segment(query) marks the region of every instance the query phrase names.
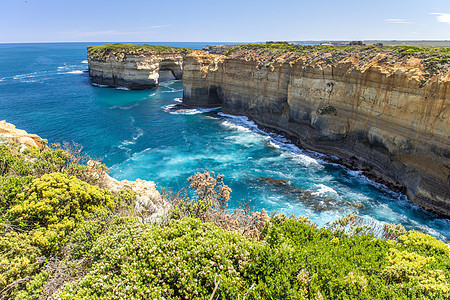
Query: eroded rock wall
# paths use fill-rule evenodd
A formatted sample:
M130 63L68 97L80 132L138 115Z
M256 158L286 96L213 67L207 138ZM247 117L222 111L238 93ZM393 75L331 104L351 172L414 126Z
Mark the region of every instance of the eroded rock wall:
M183 72L184 53L160 53L152 55L135 55L109 56L105 58L99 59L88 52L89 73L93 83L117 87L122 86L131 89L148 89L157 86L159 82L159 70L170 70L176 79L181 79Z
M249 116L259 124L277 129L297 138L303 147L339 157L343 164L362 170L377 179L405 192L412 201L428 210L450 217L450 109L450 73L440 74L430 78L424 69L421 60L413 57L402 63L386 63L382 56L363 62L352 55L331 64L317 63L305 57L293 60L277 59L269 64L250 59L228 57L200 52L194 52L186 56L183 80L184 93L183 100L184 105L210 107L221 105L225 113Z

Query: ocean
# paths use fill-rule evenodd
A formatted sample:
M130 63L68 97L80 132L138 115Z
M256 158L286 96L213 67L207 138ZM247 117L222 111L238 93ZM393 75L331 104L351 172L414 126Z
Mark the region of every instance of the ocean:
M206 170L225 175L224 181L232 190L229 208L236 208L245 203L258 211L263 208L270 212L282 212L290 215L307 216L320 227L350 213L356 213L370 223L381 226L383 222L400 223L408 229L420 230L446 241L450 239L450 221L429 213L408 201L405 195L393 192L381 185L368 180L359 172L352 171L338 165L325 162L318 156L298 148L282 136L261 130L251 121L244 117L223 114L219 109L194 109L176 110L170 109L182 98L182 82L178 80L166 80L153 90L133 91L122 88L111 88L92 85L87 72L86 47L100 43L43 43L39 44L0 44L0 117L22 129L48 139L50 143L74 142L83 146L86 153L106 164L110 175L120 180L133 180L138 178L154 181L158 188L164 187L175 192L188 188L187 178L195 173ZM199 49L211 43L152 43Z

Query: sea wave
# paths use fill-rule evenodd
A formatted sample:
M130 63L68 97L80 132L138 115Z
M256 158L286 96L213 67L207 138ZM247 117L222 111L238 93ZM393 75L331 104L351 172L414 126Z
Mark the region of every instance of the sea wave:
M162 93L174 93L183 92L182 88L181 90L172 89L171 87L171 90L167 91L162 91Z
M89 62L87 60L83 60L82 62L81 60L81 63L86 64Z
M139 105L139 103L134 103L134 104L126 106L115 106L107 107L110 109L114 109L129 110Z
M137 129L136 127L136 131L133 135L131 140L125 140L120 143L117 147L120 149L124 150L128 153L132 150L126 146L137 144L136 143L137 141L144 133L143 129L138 127Z
M255 122L248 119L248 117L242 116L238 116L230 115L222 113L218 113L218 115L226 119L221 124L229 128L240 131L253 132L260 134L267 137L269 145L282 151L289 153L292 159L302 165L310 167L323 168L322 161L314 158L310 156L303 150L299 148L295 145L288 139L283 136L276 133L271 132L269 133L259 129Z
M95 87L105 88L110 87L109 85L105 85L94 83L90 83Z
M314 192L311 193L312 195L317 196L322 196L320 197L329 196L339 196L338 192L334 190L334 189L323 184L319 184L315 186L318 187L318 190Z
M40 82L46 80L50 79L49 78L45 76L51 75L49 71L39 71L37 72L27 73L23 74L19 74L9 77L5 77L2 79L8 79L17 80L21 82L26 83Z
M68 74L82 74L85 72L81 70L73 70L75 71L70 71L66 73Z
M203 109L201 108L191 108L185 107L181 108L177 108L177 104L173 104L163 107L164 111L169 113L172 114L191 115L206 113L219 110L221 107Z

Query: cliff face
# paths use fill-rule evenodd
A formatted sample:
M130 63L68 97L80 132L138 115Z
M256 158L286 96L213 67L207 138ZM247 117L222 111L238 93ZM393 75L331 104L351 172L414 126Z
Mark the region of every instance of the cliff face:
M176 79L181 79L183 71L183 64L185 55L185 51L173 51L169 48L158 53L149 51L130 51L126 49L115 51L111 53L101 53L89 49L88 53L89 73L93 83L112 86L116 87L121 86L131 89L148 89L157 86L159 82L159 70L170 70Z
M297 138L303 147L339 157L345 165L362 170L382 181L404 191L413 202L428 210L450 217L450 109L450 72L431 73L426 70L423 59L412 57L396 61L382 53L366 58L349 55L333 58L332 54L308 55L293 58L280 56L269 62L262 62L248 54L226 56L195 52L186 56L183 80L184 91L183 103L187 105L210 107L221 105L224 113L236 114L249 116L259 124L280 130Z

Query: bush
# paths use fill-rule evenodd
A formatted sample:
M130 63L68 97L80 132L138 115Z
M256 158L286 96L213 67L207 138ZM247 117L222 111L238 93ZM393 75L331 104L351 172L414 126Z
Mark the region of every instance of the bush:
M84 218L95 212L104 206L113 209L115 204L110 192L88 184L72 176L68 176L61 173L44 174L41 178L34 179L30 186L23 192L17 195L17 204L11 207L7 212L7 217L25 229L44 227L64 221L80 221Z
M243 289L247 288L246 282L241 280L238 272L251 261L250 251L255 242L248 241L241 236L218 228L211 224L202 223L198 220L187 218L171 222L169 226L163 228L155 225L145 225L129 219L118 218L107 234L98 240L92 251L92 256L95 262L91 270L84 278L73 284L68 284L58 296L62 299L74 299L89 298L108 299L130 298L149 299L165 297L171 299L207 299L213 293L215 273L221 279L217 294L224 298L236 297Z
M447 256L449 255L449 247L442 242L431 236L414 230L410 230L407 234L402 235L398 238L400 242L402 242L405 248L410 251L414 251L421 254L429 256L433 256L437 254L443 254Z
M39 264L36 259L42 254L38 247L33 246L30 238L26 233L8 232L0 237L0 289L2 291L2 296L7 295L13 295L18 289L19 283L26 282L26 278L38 270ZM17 282L17 285L12 283Z

